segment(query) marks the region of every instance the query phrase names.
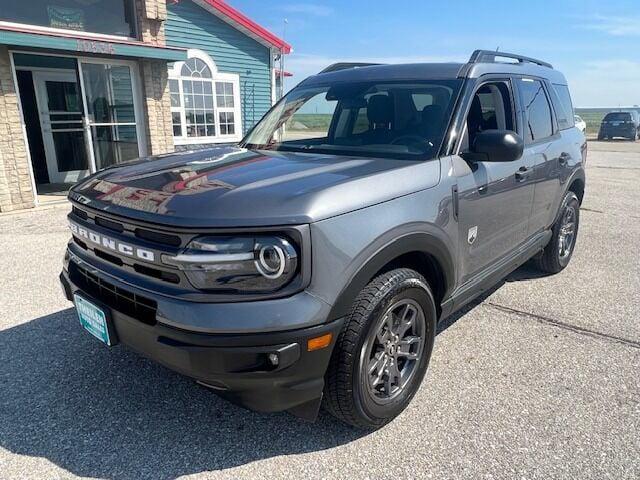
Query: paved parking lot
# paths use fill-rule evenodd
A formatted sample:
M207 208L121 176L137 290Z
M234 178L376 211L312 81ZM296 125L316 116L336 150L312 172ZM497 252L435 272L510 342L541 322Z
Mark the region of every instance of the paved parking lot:
M185 379L120 347L108 349L82 331L71 307L63 298L57 280L66 239L65 207L0 217L0 479L89 477L115 479L170 478L191 475L195 478L406 478L640 478L640 143L591 142L588 166L588 187L581 214L581 230L572 264L559 276L541 277L525 265L488 296L442 326L424 384L407 411L387 427L368 435L353 431L323 413L316 424L304 423L286 414L260 415L231 405Z

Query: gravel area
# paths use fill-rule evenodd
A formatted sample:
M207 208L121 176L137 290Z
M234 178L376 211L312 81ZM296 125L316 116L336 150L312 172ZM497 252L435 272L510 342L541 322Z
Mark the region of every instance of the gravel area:
M557 478L640 479L640 142L590 142L587 191L581 214L581 230L572 264L558 276L542 277L525 264L488 295L441 325L427 378L409 408L396 421L376 432L366 434L350 429L323 413L314 425L285 414L256 414L227 403L194 383L119 346L109 350L80 328L72 306L63 298L57 279L68 234L65 224L67 205L0 217L0 306L0 479L78 478L134 479L213 478L488 478Z

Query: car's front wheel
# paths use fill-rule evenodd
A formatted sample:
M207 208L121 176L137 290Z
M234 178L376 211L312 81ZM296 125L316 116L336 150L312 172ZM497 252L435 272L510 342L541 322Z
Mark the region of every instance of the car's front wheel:
M435 339L436 311L434 298L427 282L420 274L410 269L399 268L380 275L371 281L358 295L337 341L327 373L324 399L327 410L339 419L358 428L375 429L385 425L403 411L410 402L420 385L426 371Z
M549 273L557 273L564 269L569 263L573 254L578 233L580 206L578 198L574 192L568 191L564 196L557 219L552 228L552 235L551 239L541 254L534 259L538 268L543 271Z

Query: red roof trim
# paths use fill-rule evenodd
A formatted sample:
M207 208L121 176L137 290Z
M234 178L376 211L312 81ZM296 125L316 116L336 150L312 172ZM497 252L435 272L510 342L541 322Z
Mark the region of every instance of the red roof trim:
M210 6L219 12L233 22L236 23L261 39L286 54L291 53L291 46L287 43L255 22L239 11L232 7L222 0L203 0Z

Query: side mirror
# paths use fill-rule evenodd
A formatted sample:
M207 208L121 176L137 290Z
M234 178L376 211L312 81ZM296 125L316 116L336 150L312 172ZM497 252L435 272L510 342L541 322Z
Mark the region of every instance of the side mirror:
M462 155L465 160L476 161L503 162L509 162L517 160L522 156L524 149L524 140L516 133L509 130L485 130L477 134L474 141L470 152L465 153Z

